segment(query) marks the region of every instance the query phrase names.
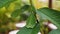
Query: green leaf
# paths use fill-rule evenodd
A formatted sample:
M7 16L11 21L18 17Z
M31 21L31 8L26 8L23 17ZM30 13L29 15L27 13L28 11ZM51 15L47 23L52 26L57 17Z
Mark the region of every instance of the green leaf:
M29 9L29 5L26 5L24 6L20 8L22 9L18 9L13 12L12 12L11 16L14 18L18 16L25 11Z
M21 31L17 32L17 34L38 34L38 33L40 29L40 25L38 24L36 24L34 28L27 28L25 27L19 30Z
M9 4L14 1L16 0L0 0L0 8L1 8L8 5Z
M60 30L51 30L53 31L49 32L49 34L60 34Z
M59 11L48 8L41 8L40 10L39 8L37 12L36 10L37 14L42 15L46 16L44 18L48 19L50 21L54 24L60 29L60 12Z
M30 5L23 5L25 6L21 7L21 10L24 11L28 10L30 7Z
M36 24L36 18L32 12L28 18L26 24L27 22L26 27L29 28L34 28L34 27Z
M19 16L21 12L20 9L15 10L13 13L12 11L11 17L14 18L18 16L18 14Z
M22 21L27 20L28 16L29 15L23 14L20 15L20 20Z

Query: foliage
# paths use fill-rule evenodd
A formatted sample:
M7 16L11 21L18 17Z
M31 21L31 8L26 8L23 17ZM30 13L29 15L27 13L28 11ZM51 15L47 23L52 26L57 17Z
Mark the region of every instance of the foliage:
M36 19L34 18L36 18L32 12L31 14L27 20L27 22L25 23L27 23L26 27L29 28L34 28L34 27L36 24ZM34 21L33 22L33 20L34 20Z
M9 30L9 26L8 25L11 21L11 19L6 15L7 9L7 8L10 4L11 3L17 0L0 0L0 32L5 32L3 31Z
M38 23L37 23L34 28L28 28L24 27L21 29L22 30L17 33L18 34L37 34L38 33L40 28L38 27L40 27Z
M41 8L43 9L38 9L38 11L37 12L41 15L42 14L46 16L46 20L47 19L54 24L60 29L60 12L59 11L47 8ZM39 11L40 11L40 12L39 13Z
M38 34L39 31L40 29L40 31L42 34L59 34L60 33L60 12L56 10L45 7L45 8L35 9L35 7L33 6L33 4L32 4L32 0L30 0L30 3L31 4L30 7L29 7L31 11L30 12L32 15L29 16L26 23L27 23L26 26L24 27L17 34ZM47 22L49 21L55 25L59 28L57 30L54 30L50 32L47 32L48 29L48 27L45 27L45 25L42 24L43 20L47 20ZM40 21L38 21L36 14L38 14L40 16ZM40 24L38 26L40 26L40 27L38 27L34 30L35 27L37 27L35 26L36 24ZM40 28L39 30L37 29ZM41 28L42 26L43 28ZM45 18L45 19L42 18ZM34 16L35 16L35 17ZM44 17L43 17L44 16ZM43 29L44 28L44 29ZM43 30L42 29L43 29ZM46 30L47 29L47 30ZM33 30L33 31L32 30ZM37 30L37 31L36 31ZM41 30L42 30L42 31ZM32 32L31 31L32 31ZM33 33L32 33L33 32Z
M15 27L13 26L15 22L17 22L22 17L21 15L24 15L24 12L29 12L30 13L30 16L28 18L26 23L27 23L25 27L22 28L17 34L38 34L38 32L44 33L43 34L46 34L47 33L47 34L59 34L60 33L60 12L56 10L48 8L45 7L45 8L40 8L40 9L37 9L33 6L32 0L30 0L30 4L23 3L21 0L0 0L0 31L4 32L3 31L6 31L8 29L9 30L13 28L10 28L12 23L12 26ZM46 29L48 29L48 27L46 28L45 25L44 26L42 22L43 22L43 20L45 20L46 19L47 21L49 21L58 27L58 29L54 30L51 31L51 32L47 32L47 30ZM36 14L38 14L40 16L40 21L37 18ZM8 13L9 13L10 17L8 16ZM13 5L13 7L11 7ZM37 8L39 8L38 6ZM41 27L43 27L42 29ZM42 18L45 18L45 19ZM14 23L11 22L14 22ZM19 1L21 1L19 2ZM11 11L9 12L9 11ZM43 17L43 16L45 16ZM21 3L20 2L21 2ZM11 5L10 5L11 4ZM7 14L7 15L6 14ZM24 17L23 18L24 18ZM42 30L42 31L41 31Z
M0 0L0 32L4 32L8 30L12 30L16 29L15 23L21 21L19 20L23 20L26 19L24 20L28 19L23 17L25 16L28 17L25 13L24 15L24 11L28 9L25 9L29 7L29 5L26 5L21 2L21 0ZM20 13L21 11L21 15ZM21 5L22 4L24 5ZM26 8L26 6L27 6L27 7ZM15 15L15 13L16 13L16 14ZM12 14L13 14L13 15L12 16ZM22 15L23 15L23 16L22 17Z

